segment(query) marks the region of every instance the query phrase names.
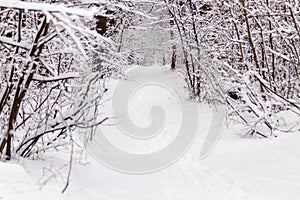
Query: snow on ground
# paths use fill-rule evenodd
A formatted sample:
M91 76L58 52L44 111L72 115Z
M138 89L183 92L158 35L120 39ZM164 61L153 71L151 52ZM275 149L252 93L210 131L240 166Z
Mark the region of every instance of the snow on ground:
M209 127L213 109L206 105L201 105L199 122L200 126L198 130L199 134L195 140L193 145L183 157L171 166L158 172L140 175L125 174L110 169L97 162L94 158L89 155L76 153L72 171L70 186L64 194L60 193L65 183L69 154L67 149L57 152L47 153L43 160L27 160L21 159L15 162L19 164L0 163L0 200L21 199L42 199L87 200L160 200L235 200L249 199L276 200L298 200L300 196L300 133L281 135L274 139L256 139L242 138L236 134L241 129L236 126L224 129L222 137L212 153L203 160L199 160L199 154L207 131ZM183 93L183 85L178 74L169 72L167 68L148 67L140 69L150 81L152 77L168 80L173 79L176 87ZM143 77L131 77L130 82Z
M32 199L39 193L38 190L34 184L32 179L24 169L21 165L8 163L0 162L0 199L3 200L11 200L22 199L27 200Z
M238 185L244 188L250 194L254 194L263 198L264 199L283 200L296 200L300 198L300 144L299 146L300 136L299 132L285 135L281 135L277 138L271 140L243 139L231 137L221 139L215 150L211 154L206 161L207 162L224 169L233 174L238 181Z

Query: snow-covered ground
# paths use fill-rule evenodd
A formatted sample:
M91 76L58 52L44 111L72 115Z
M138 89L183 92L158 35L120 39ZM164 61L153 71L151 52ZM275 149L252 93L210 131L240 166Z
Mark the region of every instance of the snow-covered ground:
M176 162L170 166L154 173L135 175L118 172L102 165L86 152L80 153L75 153L70 185L65 193L61 193L65 183L69 157L68 150L64 150L45 154L44 160L28 160L20 159L13 161L19 164L5 163L0 163L0 200L50 199L79 200L96 200L100 199L107 200L183 200L239 200L243 199L282 200L298 200L300 196L300 133L291 133L271 139L260 139L242 138L236 134L241 130L238 126L224 127L222 137L210 155L203 160L199 159L201 148L211 123L212 113L212 108L206 105L200 105L198 134L190 149ZM182 81L179 74L174 73L163 67L148 67L139 69L145 77L132 77L127 81L135 81L140 78L147 78L150 82L152 77L163 80L173 80L174 88L178 88L179 96L185 97ZM109 108L104 104L103 111L108 112ZM107 129L113 129L113 126L108 126Z

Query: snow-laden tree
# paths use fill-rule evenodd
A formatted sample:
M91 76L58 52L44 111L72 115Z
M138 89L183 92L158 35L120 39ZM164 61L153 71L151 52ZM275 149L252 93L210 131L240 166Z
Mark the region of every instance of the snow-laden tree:
M223 62L224 72L224 76L231 77L231 81L227 83L226 89L231 97L226 100L231 106L235 107L234 112L239 114L242 118L243 122L249 127L249 133L254 134L258 134L265 137L276 134L278 130L282 131L279 127L279 122L282 117L282 112L289 112L299 116L300 115L299 96L300 81L299 72L299 41L299 18L297 14L299 11L298 1L280 1L264 0L252 2L241 0L237 1L219 2L219 5L214 7L215 9L222 10L223 15L227 16L219 28L220 33L222 31L223 38L227 38L222 55L219 59ZM292 126L283 131L289 131L294 128ZM242 113L246 111L251 114Z
M130 6L131 9L138 10L143 13L142 15L139 13L133 13L129 15L124 16L123 19L124 23L121 36L122 42L121 41L120 51L128 56L129 63L142 65L142 66L155 64L162 65L168 62L170 53L169 45L170 35L169 31L165 25L169 23L165 21L164 14L163 4L158 1L126 1Z
M212 73L217 73L217 70L214 70L215 66L213 62L210 63L210 66L206 66L205 62L207 56L210 57L206 52L209 48L213 48L212 44L215 44L211 21L210 18L219 17L217 13L206 13L211 10L211 7L201 1L196 1L164 0L166 7L165 12L168 13L170 25L171 35L173 42L172 69L175 66L174 62L177 62L178 68L183 68L186 82L191 94L190 93L191 98L200 100L205 98L212 100L216 96L212 94L214 90L212 84L218 75ZM177 43L173 41L177 39Z
M299 74L299 42L300 37L299 30L299 1L276 1L270 0L248 1L243 0L227 1L199 1L189 0L185 1L175 0L164 0L165 3L177 29L178 39L180 43L181 52L178 52L179 60L184 60L184 65L180 67L185 69L186 82L191 92L191 97L196 99L213 101L217 100L227 104L231 111L230 116L238 116L238 120L242 122L248 129L247 133L256 134L265 137L276 134L277 131L287 131L291 129L281 130L279 126L283 112L289 111L299 117L300 113L299 96L300 81Z
M0 128L0 154L2 158L9 159L16 154L23 156L30 156L42 150L58 146L71 141L73 132L94 132L96 126L102 123L105 118L99 115L98 110L101 96L107 90L104 79L108 72L103 70L96 70L101 61L101 68L118 69L122 64L122 59L117 52L117 41L108 34L100 34L99 23L96 18L100 16L111 19L108 10L117 9L119 13L130 11L127 7L119 3L107 1L24 1L14 0L8 1L0 0ZM111 23L108 27L112 29L119 23Z

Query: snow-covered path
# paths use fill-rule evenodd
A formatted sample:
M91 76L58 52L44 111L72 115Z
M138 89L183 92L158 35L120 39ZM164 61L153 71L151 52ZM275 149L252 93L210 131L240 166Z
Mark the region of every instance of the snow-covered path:
M300 137L299 133L282 136L272 140L248 139L237 136L238 128L229 130L224 128L222 137L210 155L203 160L199 160L199 155L205 136L210 126L212 114L212 109L206 105L201 105L199 113L199 126L197 130L198 134L191 148L174 164L157 172L137 175L122 173L111 169L99 163L93 157L89 156L80 164L74 162L70 186L65 194L59 194L64 183L59 175L48 182L41 192L36 192L31 198L27 198L22 192L26 191L26 186L22 185L25 189L18 193L13 198L9 198L9 192L4 193L5 185L3 184L9 175L0 177L0 199L31 199L37 194L44 199L87 200L167 200L247 200L251 199L274 200L298 200L300 196ZM149 81L158 80L172 83L179 98L185 99L187 95L184 88L184 84L179 74L171 72L165 67L146 67L137 69L131 76L127 77L127 81L133 83L141 79ZM22 162L31 179L35 182L42 176L42 167L57 166L63 165L68 158L67 154L61 153L48 154L45 161L26 161ZM118 137L111 136L111 140L115 141L117 146L127 142L125 138L120 138L118 143ZM102 110L111 115L111 102L107 101ZM106 126L102 131L108 133L115 133L115 126ZM21 177L13 177L17 183L24 179L26 175L23 171ZM0 166L0 174L6 173L7 169ZM130 148L130 145L123 144L122 148ZM143 151L147 151L147 148L139 146ZM113 91L105 98L110 99ZM137 151L136 147L127 151ZM28 183L28 191L32 186ZM166 141L170 141L170 138L166 137ZM191 118L196 117L191 114Z
M247 194L238 187L238 183L233 182L226 174L223 170L215 169L213 165L208 164L204 161L199 160L200 149L205 135L197 134L198 139L191 149L178 161L169 167L154 173L135 175L117 172L99 164L90 166L89 172L93 171L92 175L88 176L81 172L84 168L73 170L73 182L89 183L89 185L82 185L77 189L82 191L82 198L89 199L96 199L94 195L100 194L103 195L102 199L145 200L184 200L189 199L218 200L229 199L233 200L250 199ZM147 150L153 151L165 143L173 142L174 136L167 136L176 133L176 108L175 103L170 102L166 105L163 101L168 101L163 98L163 91L156 91L152 92L143 86L138 99L132 103L137 107L138 100L142 101L141 106L136 110L145 109L147 107L147 102L152 102L162 106L166 113L166 130L160 130L160 134L165 134L165 137L156 136L157 140L153 139L154 146L140 140L132 145L131 141L119 131L117 127L110 126L101 128L101 131L105 133L115 145L128 151L133 152L143 151L147 154ZM160 83L172 90L180 100L186 103L188 94L186 93L185 84L179 74L170 72L168 68L162 67L139 67L131 70L126 79L126 86L122 89L127 90L133 89L129 85L138 86L144 85L147 83ZM211 123L212 111L208 106L203 106L200 112L199 123L201 125L197 131L200 133L206 133ZM112 114L111 111L112 106L108 100L102 111ZM132 119L138 124L143 122L143 115L135 117L133 113ZM111 90L114 94L106 97L118 98L117 94L123 92L115 88ZM191 111L188 121L192 122L191 118L197 118L196 114ZM123 93L120 98L124 101L127 101ZM147 96L150 92L152 96ZM171 116L167 114L173 112ZM77 195L70 193L75 197ZM130 107L130 102L127 106ZM148 106L153 106L151 103Z

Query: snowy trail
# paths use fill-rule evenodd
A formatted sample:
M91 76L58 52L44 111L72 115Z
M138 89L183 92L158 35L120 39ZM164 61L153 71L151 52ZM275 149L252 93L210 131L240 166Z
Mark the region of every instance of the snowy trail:
M196 148L191 148L182 158L171 166L160 171L154 173L138 175L125 174L114 171L99 164L90 166L93 175L89 177L81 173L84 168L74 170L73 173L76 179L74 182L89 183L95 183L80 187L86 199L96 199L91 195L93 191L104 195L101 199L118 200L116 199L131 200L161 200L184 200L188 199L219 200L229 199L231 200L252 199L235 183L221 170L215 169L214 166L199 160L200 148L203 142L204 135L199 135L198 141L193 146ZM187 95L184 83L178 73L170 73L169 69L164 67L143 67L136 69L126 79L129 84L138 85L137 82L142 81L156 82L174 84L172 87L179 98L184 101L187 99ZM102 130L118 146L133 151L138 150L131 146L132 144L118 134L117 136L110 136L117 132L116 127L108 126ZM205 105L200 112L200 124L202 125L198 131L205 133L209 128L211 117L211 109ZM103 111L109 114L110 106L104 106ZM145 146L136 144L139 151L145 149ZM168 143L168 138L160 138L157 142L161 145L160 140L166 140ZM168 127L166 131L170 134L173 127ZM151 98L156 98L161 93L153 94ZM195 117L192 112L190 118ZM152 149L153 145L148 147Z
M134 175L117 172L101 164L89 155L85 164L74 163L70 186L64 195L59 194L64 182L59 176L48 182L41 192L35 192L35 197L43 195L43 199L86 200L176 200L248 200L252 199L271 200L296 200L300 198L300 155L299 134L290 134L273 140L243 139L232 132L239 132L238 128L229 130L225 128L221 139L211 154L203 160L199 160L199 155L205 136L211 123L212 111L207 105L200 106L198 134L193 144L183 157L169 167L154 173ZM131 76L127 77L128 84L141 80L159 80L174 84L179 98L185 99L187 95L183 80L179 74L171 72L165 67L146 67L137 69ZM60 152L51 154L43 161L24 161L25 170L35 183L42 175L41 167L58 166L64 164L68 158L67 154ZM6 188L3 184L8 175L0 179L0 200L12 199L8 197L9 191L3 192ZM36 199L34 198L25 198L24 191L29 191L31 184L20 186L23 190L15 195L14 199ZM21 176L14 176L14 180L21 183L27 174L19 169ZM109 134L115 132L115 126L106 126L103 131ZM103 112L111 114L109 100L103 106ZM13 170L8 172L0 164L0 173L14 173ZM112 82L112 92L105 98L110 99L116 82ZM116 145L126 143L124 138L120 138ZM111 140L117 141L119 137L111 136ZM131 148L131 144L125 145L121 148ZM142 151L147 151L147 148L143 147ZM133 147L130 151L136 151ZM14 188L9 188L12 192Z

